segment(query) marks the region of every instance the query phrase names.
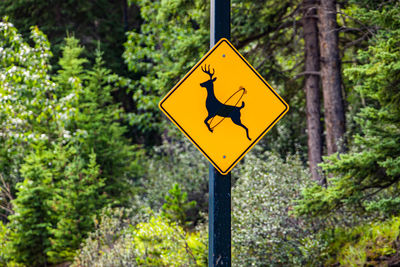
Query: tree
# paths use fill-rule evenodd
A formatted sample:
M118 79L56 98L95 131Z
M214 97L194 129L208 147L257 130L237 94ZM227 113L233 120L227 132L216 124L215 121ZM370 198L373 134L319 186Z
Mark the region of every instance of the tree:
M96 154L89 155L89 160L82 159L74 148L62 148L56 148L57 157L65 157L64 162L65 169L60 170L61 176L55 182L54 194L50 202L56 219L53 223L52 227L49 231L51 235L49 239L51 243L51 247L46 250L49 262L57 263L72 260L83 239L86 238L88 233L94 229L94 225L93 216L98 214L98 210L104 207L108 201L107 196L104 191L105 179L101 177L100 167L96 161ZM59 165L60 159L57 159L58 162L52 162Z
M385 5L381 5L367 1L359 1L360 5L369 7L360 8L356 14L357 18L364 23L372 25L378 30L370 40L368 49L359 51L358 58L360 63L346 69L344 74L356 84L355 89L361 96L365 97L366 105L359 113L356 120L360 126L362 133L354 136L354 145L347 154L333 154L323 166L323 169L333 175L328 180L329 187L325 189L318 186L311 187L304 192L304 198L298 207L298 212L324 216L332 214L339 209L349 210L353 214L359 214L363 216L371 214L375 217L385 218L399 214L398 204L400 203L399 193L400 171L400 134L400 88L398 84L400 80L400 66L397 61L400 56L400 34L398 17L400 13L400 5L396 2Z
M16 28L8 22L8 18L4 18L0 23L0 128L0 171L5 180L11 187L11 193L15 194L15 184L22 181L20 173L20 167L31 150L30 143L49 142L64 134L64 120L58 120L57 124L55 110L58 116L63 117L72 112L69 99L65 99L61 101L55 102L52 96L56 90L56 85L51 79L49 73L51 69L50 59L52 55L50 51L50 44L44 34L36 27L31 28L31 45L24 41Z
M31 156L27 158L26 164L21 171L22 175L29 178L18 184L18 189L17 198L13 201L14 215L9 216L10 223L7 227L10 229L11 233L9 244L10 248L10 253L9 257L19 263L29 264L31 266L46 266L47 260L47 252L51 246L50 238L51 236L49 229L51 229L54 221L54 213L52 212L51 201L53 194L53 174L51 169L43 167L42 163L46 165L54 155L47 153L38 152L35 156Z
M317 1L313 0L305 0L303 3L303 18L302 22L305 47L305 82L304 86L306 94L307 124L308 146L308 159L313 181L314 180L321 184L325 183L321 175L321 171L317 164L322 163L322 131L320 105L320 80L319 75L320 65L319 44L317 18Z
M92 218L105 203L107 198L102 194L104 185L103 180L99 176L99 167L95 161L95 154L91 155L90 160L86 163L73 147L63 147L59 145L50 150L39 146L26 158L26 162L22 167L21 172L24 178L23 182L18 184L17 198L12 202L14 207L14 214L9 216L10 222L9 228L11 232L9 245L11 253L9 257L19 263L23 263L32 266L44 266L48 263L57 263L72 259L82 240L94 226Z
M129 183L133 182L140 168L136 160L136 148L125 135L128 129L121 124L122 110L119 104L113 103L112 92L116 90L120 84L126 81L123 77L111 73L111 71L103 66L102 53L99 49L96 53L96 60L92 69L88 69L83 66L87 59L79 57L84 49L74 37L66 38L66 45L59 63L62 68L55 78L60 85L60 91L63 97L71 97L74 101L75 111L64 128L70 136L69 142L75 146L79 153L88 159L92 153L96 153L96 161L100 166L102 176L105 177L105 192L117 202L129 199L127 194L132 188Z
M136 163L136 149L125 136L126 128L119 123L121 110L118 105L112 103L112 92L124 79L104 68L102 64L101 53L97 53L96 64L91 68L85 68L86 59L79 57L83 50L76 39L70 37L66 39L66 43L60 63L61 69L51 78L49 73L51 68L49 61L50 46L45 35L36 27L32 29L33 48L24 42L15 27L6 21L0 24L1 75L4 79L0 80L1 99L0 126L2 130L0 159L5 177L17 184L17 196L12 202L14 214L9 217L10 222L7 226L12 232L8 246L12 252L9 257L19 262L33 266L43 266L50 262L57 263L72 259L82 240L94 226L92 219L106 204L125 205L133 191L132 181L136 179L139 167ZM19 178L14 180L12 174Z
M189 226L191 222L187 218L187 213L189 209L193 209L196 205L196 201L187 201L187 193L182 191L179 184L175 183L171 189L169 190L169 194L165 196L165 202L162 207L162 211L161 215L168 219L172 222L178 223L181 227L185 227Z
M338 41L338 27L336 19L336 0L326 0L320 1L320 5L318 11L320 39L321 67L321 76L323 92L326 135L327 154L330 155L338 151L342 152L344 147L343 140L345 129L345 113L342 91L342 85L340 61Z

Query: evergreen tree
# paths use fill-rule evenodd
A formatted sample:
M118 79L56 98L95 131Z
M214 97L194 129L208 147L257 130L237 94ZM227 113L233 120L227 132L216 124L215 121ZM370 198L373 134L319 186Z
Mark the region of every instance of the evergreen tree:
M71 78L75 81L82 81L76 85L77 100L76 104L79 108L66 128L70 133L75 133L71 140L79 153L87 158L93 151L96 155L96 161L100 167L102 176L105 177L105 189L110 198L114 198L115 201L119 202L123 199L128 200L131 186L129 184L136 179L137 172L140 168L136 161L136 149L125 136L127 129L120 124L122 110L118 104L114 104L112 98L112 92L117 88L116 85L125 79L117 75L112 73L103 66L102 53L98 50L95 64L92 70L86 70L82 72L77 71L85 61L78 58L81 51L75 38L67 38L64 53L64 57L59 61L62 67L57 78L60 84L64 84L68 88L68 84ZM72 68L77 72L74 75L69 69L72 64L76 65ZM66 71L72 73L66 75Z
M100 169L96 162L96 156L94 153L89 156L89 161L86 161L80 157L75 149L68 149L58 148L55 152L58 157L65 156L69 159L62 173L55 185L53 198L50 201L55 215L56 221L50 230L51 235L50 239L51 243L51 248L46 252L49 258L49 262L57 263L73 259L76 251L79 247L83 239L87 237L87 234L94 229L94 225L93 216L107 203L107 199L104 193L104 178L100 178ZM58 165L58 162L53 163Z
M17 198L13 202L15 214L10 217L11 240L10 244L13 258L18 262L35 266L42 266L47 263L57 263L72 259L82 240L94 226L93 217L107 202L103 189L104 183L100 177L99 168L94 154L90 155L90 160L85 162L73 147L63 147L58 145L52 149L48 149L38 146L35 152L26 158L26 163L22 166L21 173L25 178L24 182L19 184Z
M121 110L118 105L112 103L111 93L117 84L126 80L104 69L100 52L98 52L95 66L88 70L84 64L88 62L85 58L79 58L83 49L73 37L67 38L60 64L61 68L54 79L50 80L48 59L49 45L46 38L37 28L33 28L32 33L35 45L33 48L23 41L17 30L10 24L5 22L0 25L4 38L0 52L7 51L1 58L2 66L1 75L6 78L0 82L3 97L0 103L6 110L1 110L1 126L4 132L0 139L5 146L0 162L17 173L20 181L17 187L17 198L12 202L15 214L9 217L10 240L7 246L11 252L10 257L17 262L33 266L42 266L48 263L59 263L72 259L81 242L94 227L92 219L106 204L125 205L133 190L132 182L137 176L136 150L125 136L126 130L119 122ZM5 161L11 149L16 152L17 158L11 162ZM16 136L16 139L8 140L7 136ZM13 65L16 61L21 63L18 67ZM15 119L12 115L16 117L18 124L12 123ZM26 63L27 58L32 62Z
M321 170L317 165L322 162L322 151L323 153L322 138L321 105L321 99L320 78L319 76L320 64L319 41L317 21L317 9L318 5L316 0L305 0L302 7L303 11L302 28L303 26L303 35L305 50L305 70L306 74L305 78L304 87L306 94L307 124L308 142L308 158L312 179L321 184L325 182L321 174Z
M11 229L10 244L10 253L9 257L19 263L23 263L32 266L45 266L47 262L47 253L51 246L50 238L51 236L50 230L55 219L51 200L54 194L54 178L52 169L48 167L53 161L54 154L48 151L44 151L39 146L36 151L26 158L26 164L22 167L21 172L24 177L30 177L18 184L18 190L17 197L13 202L14 215L9 216L10 222L7 228ZM42 167L47 165L47 168Z
M360 126L363 133L354 137L354 145L349 153L329 157L322 167L334 177L328 179L328 189L317 186L310 188L304 192L304 198L297 208L300 213L329 214L341 207L364 214L369 213L380 214L384 217L399 214L398 205L400 201L399 195L400 167L400 89L398 83L400 76L400 65L398 61L400 57L400 32L399 28L400 4L396 2L386 5L375 5L365 1L359 1L373 9L361 8L357 15L360 20L375 25L375 28L379 29L370 41L370 45L367 50L359 52L359 59L361 63L345 70L346 75L356 84L356 89L360 96L366 99L366 106L362 108L356 120Z
M345 116L344 102L342 92L341 66L341 62L339 50L339 39L337 17L337 4L336 0L326 0L320 2L318 9L319 29L320 35L319 42L321 57L321 71L320 69L323 95L326 139L327 154L330 155L336 152L344 152Z
M192 201L188 202L187 197L187 193L182 191L179 185L175 183L171 189L169 190L169 194L165 196L165 202L162 207L162 215L173 222L177 222L180 226L185 227L189 226L190 222L187 217L188 210L194 208L196 205L196 201Z

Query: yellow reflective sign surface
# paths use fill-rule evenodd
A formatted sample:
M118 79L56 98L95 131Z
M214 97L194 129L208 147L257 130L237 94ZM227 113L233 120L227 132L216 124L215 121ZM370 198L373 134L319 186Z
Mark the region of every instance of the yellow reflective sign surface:
M286 103L244 58L227 39L221 39L186 75L160 102L159 107L208 159L220 173L227 174L244 156L274 125L288 111L289 107Z

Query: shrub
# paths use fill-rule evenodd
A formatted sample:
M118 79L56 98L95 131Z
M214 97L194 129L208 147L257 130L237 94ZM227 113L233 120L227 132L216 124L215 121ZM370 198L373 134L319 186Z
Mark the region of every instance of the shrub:
M192 251L194 245L197 251L199 250L198 246L203 247L206 251L206 246L201 242L195 241L201 236L197 233L185 233L183 229L175 223L173 223L159 216L152 216L148 222L141 223L134 227L133 233L134 243L138 256L136 260L139 265L152 266L196 266L202 264L201 259L197 259L195 255Z
M83 243L82 247L76 255L72 266L96 266L100 267L117 266L137 266L135 265L137 255L132 247L133 237L126 231L126 227L132 222L128 218L131 211L121 208L113 208L107 207L94 219L95 227L95 231L92 232ZM143 213L143 219L149 216Z
M188 221L187 214L188 210L196 206L196 202L192 201L188 202L187 199L187 192L182 192L180 187L178 184L174 184L172 188L169 190L169 194L165 198L165 202L162 207L162 211L161 215L165 217L171 221L179 224L180 226L185 227L189 226L192 222Z
M335 231L336 237L331 245L332 247L339 248L332 264L339 263L343 266L392 266L400 263L400 257L398 253L398 248L400 244L399 238L400 236L400 217L395 217L384 222L371 223L360 226L354 229L338 229Z
M258 155L252 153L246 156L245 162L238 171L238 179L232 190L232 206L233 210L232 217L233 261L233 266L300 266L306 259L302 251L303 243L302 239L311 233L312 229L306 222L291 215L292 203L298 196L301 189L309 183L310 175L297 156L288 157L285 162L276 155L269 153Z
M150 210L140 210L136 217L125 217L123 209L108 209L100 215L101 221L97 226L97 230L88 237L79 253L78 253L72 266L164 266L202 266L206 265L207 259L207 253L206 236L202 231L189 233L175 223L171 222L162 216L156 215Z
M0 221L0 265L2 266L6 266L6 261L7 263L6 257L8 254L6 253L7 237L7 229L5 225L4 225L2 221Z
M190 201L196 201L197 205L188 210L187 216L190 221L200 220L199 211L206 212L208 207L208 199L207 195L208 189L208 162L203 156L189 141L175 138L172 142L165 141L163 145L154 148L153 152L149 156L146 166L146 171L141 182L144 198L153 210L159 210L165 202L165 196L168 195L171 185L178 184L183 192L187 192L187 199Z

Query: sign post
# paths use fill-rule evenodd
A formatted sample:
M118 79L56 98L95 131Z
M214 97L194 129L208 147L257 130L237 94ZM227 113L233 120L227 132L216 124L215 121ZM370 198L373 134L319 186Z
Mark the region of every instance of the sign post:
M209 257L209 267L216 266L231 266L231 173L224 175L220 174L210 162L209 173ZM210 49L222 38L230 39L230 0L211 0L210 19Z
M285 102L229 41L230 35L230 0L211 0L210 49L186 75L174 86L160 102L159 107L164 113L199 150L210 161L209 174L209 266L231 266L231 170L280 119L288 112L289 107Z

